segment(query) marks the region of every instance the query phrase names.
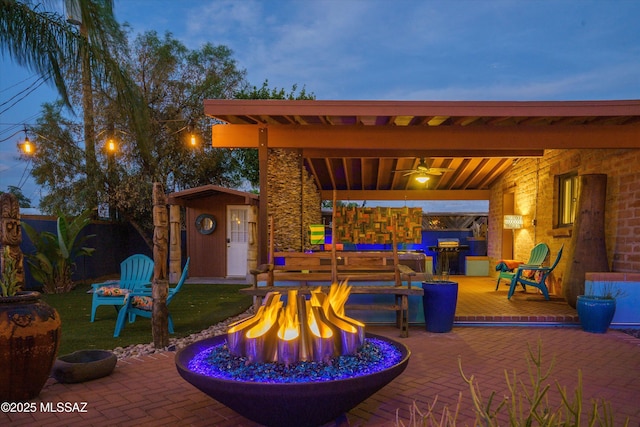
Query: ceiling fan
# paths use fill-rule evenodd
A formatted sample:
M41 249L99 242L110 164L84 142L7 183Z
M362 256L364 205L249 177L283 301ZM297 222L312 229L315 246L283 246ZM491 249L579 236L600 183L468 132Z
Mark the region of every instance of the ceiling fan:
M428 166L424 158L422 158L416 167L413 169L393 170L394 173L399 172L401 173L404 172L403 176L408 176L416 174L422 176L426 175L439 176L447 172L452 172L456 169L446 168L433 168Z

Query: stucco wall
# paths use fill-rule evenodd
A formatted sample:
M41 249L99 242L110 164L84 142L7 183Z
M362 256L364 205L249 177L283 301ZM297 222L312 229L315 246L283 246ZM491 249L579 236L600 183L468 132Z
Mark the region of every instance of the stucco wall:
M298 150L270 149L268 157L268 215L274 217L274 246L276 251L300 251L310 248L308 237L308 225L314 223L321 223L321 199L314 181L302 165L302 159Z
M605 227L608 260L613 272L640 272L640 204L640 150L624 149L607 150L546 150L542 159L519 159L509 171L491 188L488 255L491 259L491 269L493 273L496 262L502 258L502 232L503 194L513 192L515 204L514 213L523 215L525 228L515 231L514 254L516 259L527 260L532 247L538 242L548 243L553 258L563 243L566 249L571 242L570 230L555 228L556 197L556 176L574 171L580 174L607 173L607 201ZM566 258L561 260L555 273L561 280L567 262ZM535 218L537 226L531 223Z

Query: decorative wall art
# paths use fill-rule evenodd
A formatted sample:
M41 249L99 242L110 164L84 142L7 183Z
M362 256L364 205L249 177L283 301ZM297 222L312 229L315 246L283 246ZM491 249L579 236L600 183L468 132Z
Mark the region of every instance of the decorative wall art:
M343 243L370 244L393 244L392 229L392 219L394 219L397 227L396 243L421 243L422 237L422 208L413 208L405 207L401 208L379 207L364 208L343 206L336 208L334 215L336 235L335 241Z

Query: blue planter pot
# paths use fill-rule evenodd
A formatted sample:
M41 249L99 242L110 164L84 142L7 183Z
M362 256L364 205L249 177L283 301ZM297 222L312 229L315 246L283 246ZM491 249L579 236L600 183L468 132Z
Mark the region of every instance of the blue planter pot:
M616 299L609 299L597 296L587 295L578 295L576 307L580 322L584 331L595 333L606 333L612 321L616 307Z
M426 331L431 332L442 333L451 331L453 326L457 302L458 288L458 283L450 281L427 281L422 283L422 287L424 291L423 298L423 305Z

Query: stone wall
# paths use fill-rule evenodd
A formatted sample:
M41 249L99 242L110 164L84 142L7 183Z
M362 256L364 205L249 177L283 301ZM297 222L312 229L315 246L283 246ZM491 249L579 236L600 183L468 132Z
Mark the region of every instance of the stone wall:
M640 272L640 195L640 150L635 149L586 150L546 150L541 159L519 159L514 165L491 189L489 220L489 237L488 254L492 260L491 271L502 257L502 230L503 194L513 192L515 202L514 213L523 215L525 228L515 231L514 258L526 261L532 248L536 243L545 242L550 246L552 260L563 243L566 253L571 240L571 228L557 228L557 176L572 172L580 174L603 173L608 174L607 189L607 205L605 227L608 260L613 272ZM557 277L561 279L567 262L566 258L561 260L555 272Z
M315 182L312 176L303 167L303 172L302 176L303 180L303 202L302 217L303 233L302 238L304 250L308 250L316 247L318 245L311 245L309 237L309 224L322 224L322 217L321 210L322 200Z
M321 201L319 192L312 178L304 168L302 164L302 157L298 150L274 149L269 149L268 158L268 215L274 217L274 246L276 251L299 251L310 249L308 234L308 224L321 223Z

